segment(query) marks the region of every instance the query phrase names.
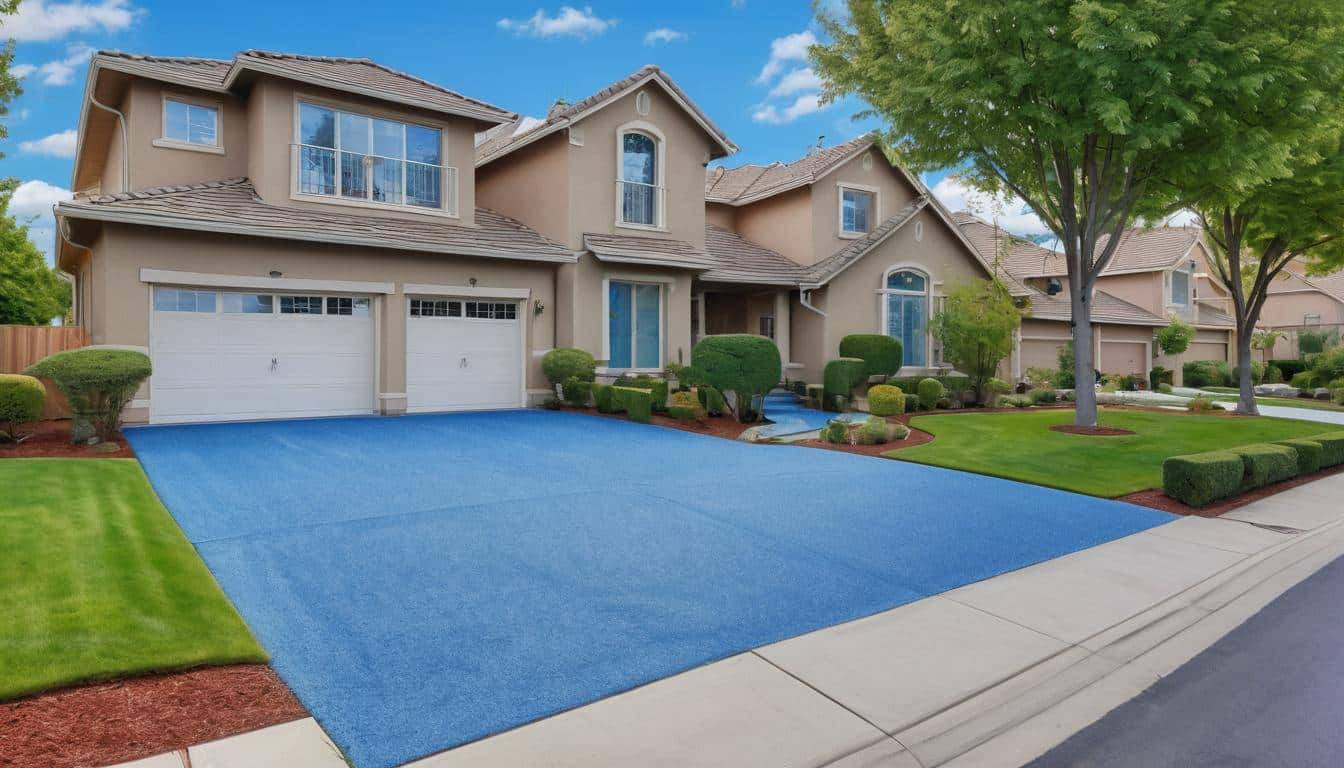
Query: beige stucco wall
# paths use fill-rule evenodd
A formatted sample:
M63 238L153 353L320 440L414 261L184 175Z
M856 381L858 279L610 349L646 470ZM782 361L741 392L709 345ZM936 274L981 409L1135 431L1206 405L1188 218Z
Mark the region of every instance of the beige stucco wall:
M878 148L874 147L851 158L811 185L812 251L810 260L800 263L813 263L829 256L848 245L854 237L842 237L840 233L840 187L845 184L876 189L876 210L869 227L876 227L915 198L918 193L886 159ZM864 156L870 157L869 169L864 168Z
M815 260L809 244L813 242L811 212L812 208L810 191L806 188L800 188L736 209L736 229L743 237L775 251L799 264L812 264Z
M526 288L548 308L540 318L525 306L520 316L527 324L528 358L527 386L533 390L546 387L538 353L555 346L549 311L556 304L554 265L293 242L108 224L94 247L91 309L87 322L93 343L150 346L150 287L139 280L140 268L261 277L275 269L288 278L388 282L396 283L396 292L380 299L378 392L405 393L405 299L401 284L468 285L474 277L478 288Z
M1313 314L1320 316L1320 323L1324 325L1344 323L1344 304L1320 292L1313 290L1289 293L1273 293L1266 299L1261 312L1259 325L1263 327L1290 326L1299 326L1304 324L1306 315Z
M570 203L568 177L571 165L567 132L560 131L522 148L500 160L478 168L476 176L476 195L479 206L513 217L559 244L570 242Z
M728 205L716 203L705 203L705 215L706 223L715 224L722 227L733 230L737 230L736 215L736 209Z
M827 320L816 312L803 306L798 293L794 293L791 299L790 324L791 354L791 362L801 367L786 371L786 377L815 384L821 384L824 366L831 357L838 355L838 346L834 355L826 352L826 328ZM814 291L809 302L824 313L828 302L827 291Z
M173 86L136 78L130 84L120 108L126 117L131 189L137 189L222 179L247 175L248 142L246 113L243 105L235 96ZM152 142L163 137L163 100L165 96L219 108L219 135L224 154L156 146ZM122 142L119 128L114 128L108 146L108 155L101 187L106 191L121 191L121 170Z
M1166 317L1168 313L1163 292L1163 280L1161 271L1098 277L1096 283L1096 289L1139 306L1160 317Z

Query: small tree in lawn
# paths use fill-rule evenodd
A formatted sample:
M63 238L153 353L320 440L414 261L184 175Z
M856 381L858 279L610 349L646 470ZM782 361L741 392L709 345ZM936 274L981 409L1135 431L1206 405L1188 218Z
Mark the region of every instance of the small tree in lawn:
M848 13L839 18L818 10L830 41L809 51L827 100L857 93L888 126L887 136L903 160L917 170L965 168L964 179L986 191L1016 195L1060 241L1066 265L1072 316L1076 379L1090 381L1094 368L1091 308L1097 276L1110 264L1121 234L1139 218L1155 220L1172 207L1172 191L1161 180L1189 169L1217 169L1246 184L1275 175L1259 156L1225 152L1214 138L1233 129L1246 105L1269 94L1280 104L1308 106L1290 94L1310 73L1290 55L1274 55L1294 46L1283 38L1284 23L1263 24L1282 4L1251 0L1205 0L1050 2L1019 0L950 3L945 0L848 0ZM1077 388L1076 425L1096 425L1096 394L1086 386ZM1276 146L1279 132L1271 128L1260 136L1263 146ZM1293 3L1323 4L1337 0L1297 0Z
M994 377L1001 361L1011 354L1016 330L1021 324L1021 313L1006 287L998 279L965 283L954 287L944 300L942 309L934 315L932 326L934 335L941 343L944 358L969 377L977 402L984 402L986 383Z

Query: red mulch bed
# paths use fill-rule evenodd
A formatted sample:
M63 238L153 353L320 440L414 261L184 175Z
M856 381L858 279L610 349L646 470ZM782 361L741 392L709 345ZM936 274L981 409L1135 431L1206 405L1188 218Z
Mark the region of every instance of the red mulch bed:
M1328 476L1344 473L1344 464L1303 476L1253 490L1231 498L1225 499L1203 507L1191 507L1165 495L1160 488L1148 489L1120 497L1119 500L1187 516L1215 517L1253 502Z
M127 679L60 690L0 704L0 766L7 768L80 768L126 762L300 718L309 714L269 666L262 663L205 668L156 676Z
M1050 430L1063 433L1096 436L1113 436L1132 435L1136 433L1126 429L1111 427L1089 427L1070 425L1054 425L1049 427Z
M31 435L21 443L0 442L0 458L74 457L85 458L134 458L135 454L120 432L113 439L91 446L72 445L69 441L70 420L46 420L27 425L20 431Z
M917 429L911 428L906 438L899 440L893 440L883 444L867 445L835 444L818 439L811 439L792 442L786 444L871 456L879 456L894 450L898 450L928 443L934 439L934 435ZM919 414L906 414L888 418L888 422L899 422L908 426L910 416Z

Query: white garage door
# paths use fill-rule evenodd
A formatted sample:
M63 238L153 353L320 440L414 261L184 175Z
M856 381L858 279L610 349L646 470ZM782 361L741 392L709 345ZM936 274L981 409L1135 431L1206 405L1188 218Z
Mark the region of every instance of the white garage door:
M514 408L521 406L523 394L521 321L517 301L415 298L408 302L407 335L407 407L412 412Z
M374 354L370 299L362 297L277 294L184 289L155 286L151 338L151 422L211 421L365 414L373 412Z

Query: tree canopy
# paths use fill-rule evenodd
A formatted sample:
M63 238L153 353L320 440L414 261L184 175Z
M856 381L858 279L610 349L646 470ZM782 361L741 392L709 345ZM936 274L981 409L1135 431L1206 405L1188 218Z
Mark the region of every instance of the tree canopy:
M47 264L45 256L32 242L27 224L18 221L8 213L8 206L16 185L15 179L0 180L0 324L45 325L67 313L71 300L69 284L59 278L55 270Z
M1321 95L1301 86L1315 78L1311 63L1281 51L1285 21L1274 18L1281 4L1236 0L849 0L847 18L819 15L830 40L811 49L813 62L825 82L824 97L859 94L887 124L886 136L902 160L918 170L958 167L976 187L1019 196L1060 241L1067 265L1079 380L1086 380L1094 366L1090 315L1095 279L1109 263L1123 231L1138 219L1157 220L1177 203L1168 181L1215 171L1243 186L1281 175L1290 155L1281 148L1282 133L1271 125L1245 137L1241 152L1229 152L1215 137L1235 126L1247 106L1263 99L1289 110L1313 110ZM1076 423L1095 424L1095 393L1080 387ZM1289 5L1310 10L1337 0L1287 0ZM1289 15L1310 22L1309 12Z

